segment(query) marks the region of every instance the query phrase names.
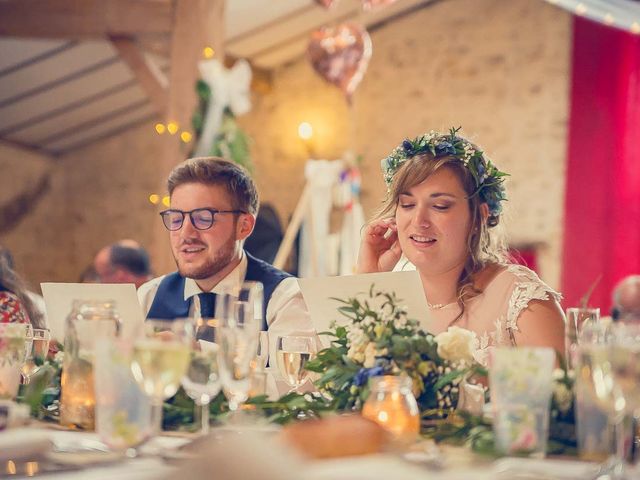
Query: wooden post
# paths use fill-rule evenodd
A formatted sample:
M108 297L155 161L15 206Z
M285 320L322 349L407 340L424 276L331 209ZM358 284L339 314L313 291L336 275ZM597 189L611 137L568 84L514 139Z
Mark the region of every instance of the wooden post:
M159 191L166 191L166 179L172 168L185 159L192 148L194 143L185 144L180 139L180 132L185 131L193 133L191 119L198 102L195 86L199 77L198 64L203 58L204 47L212 47L217 58L224 59L224 0L176 0L175 5L175 17L171 48L171 60L167 109L165 123L174 122L178 125L178 132L174 135L165 134L160 137L163 141L163 158L158 159L158 170L160 177ZM167 232L158 221L154 243L151 248L159 273L170 271L175 268L170 252Z

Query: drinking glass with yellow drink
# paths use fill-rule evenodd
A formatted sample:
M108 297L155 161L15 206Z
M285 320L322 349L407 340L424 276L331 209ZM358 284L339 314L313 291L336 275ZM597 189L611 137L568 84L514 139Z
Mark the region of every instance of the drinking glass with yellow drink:
M131 370L135 379L143 390L150 398L151 403L153 432L157 435L161 430L163 401L176 393L181 383L181 379L187 371L190 359L191 344L194 334L194 328L193 321L189 319L163 320L154 320L148 319L141 326L135 339L131 364Z

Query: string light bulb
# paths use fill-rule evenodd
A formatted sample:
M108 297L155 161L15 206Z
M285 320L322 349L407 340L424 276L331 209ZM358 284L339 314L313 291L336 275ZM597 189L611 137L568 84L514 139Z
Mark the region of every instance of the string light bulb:
M166 127L165 125L161 123L158 123L155 125L155 129L158 134L162 135L166 131Z
M189 143L192 139L192 135L190 132L186 131L182 131L180 135L180 137L183 143Z
M154 193L154 194L149 195L149 200L151 204L156 205L158 204L160 200L160 196L159 195Z
M298 129L298 136L303 140L310 140L313 135L313 130L312 125L308 122L303 122L299 124Z
M631 32L635 34L640 34L640 24L637 22L633 22L631 25Z
M167 207L171 206L170 205L170 197L168 195L164 195L162 199L162 204Z
M607 13L604 17L604 23L607 25L613 25L614 21L615 21L613 15L612 17L611 13Z
M177 133L179 128L178 124L175 122L169 122L167 125L167 129L170 134L173 135Z
M215 54L215 50L212 47L208 46L203 49L203 54L204 58L209 59L213 58Z

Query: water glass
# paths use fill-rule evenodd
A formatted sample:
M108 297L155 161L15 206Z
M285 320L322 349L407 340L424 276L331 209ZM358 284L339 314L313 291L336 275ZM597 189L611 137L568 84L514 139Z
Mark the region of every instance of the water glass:
M219 352L218 361L223 391L229 402L230 411L235 412L248 399L251 386L252 365L256 358L260 332L263 322L263 288L260 282L244 282L241 286L228 288L224 292L217 294L216 307L216 318L218 322L218 334Z
M591 308L573 307L567 309L566 314L565 343L565 356L568 368L574 369L575 365L575 358L578 344L581 343L581 338L585 327L591 332L599 327L600 312L599 308Z
M0 323L0 399L13 399L17 394L20 383L21 375L21 369L26 358L29 347L29 338L32 330L30 324L10 323Z
M130 456L135 456L135 448L149 439L153 432L150 398L141 389L132 374L131 367L133 351L133 345L129 342L110 339L101 339L96 344L96 354L94 366L96 401L96 430L102 442L106 444L111 450L125 452Z
M192 319L160 320L153 320L147 319L140 327L134 342L131 370L135 379L143 390L151 399L154 435L161 431L163 401L176 393L187 370L190 360L191 343L194 337L194 325Z
M522 455L541 458L545 456L548 433L550 404L553 386L552 374L555 360L555 352L550 348L501 348L491 349L489 360L489 377L496 446L499 452L509 455Z
M310 336L281 336L277 338L276 347L276 359L279 373L285 381L291 388L290 392L294 392L303 385L308 376L308 372L305 367L306 363L310 360L314 352L314 338Z
M613 442L612 433L608 420L607 415L595 400L590 392L592 381L588 373L585 378L581 373L580 356L578 354L577 369L578 374L575 380L575 396L576 432L579 457L586 461L603 461L609 456Z

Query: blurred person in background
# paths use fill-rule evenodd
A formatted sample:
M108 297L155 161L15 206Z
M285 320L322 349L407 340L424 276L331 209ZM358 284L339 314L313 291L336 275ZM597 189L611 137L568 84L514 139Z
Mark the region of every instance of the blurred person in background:
M640 323L640 275L631 275L622 279L615 287L612 293L613 304L611 318L616 321Z
M133 240L121 240L104 247L97 253L94 259L93 266L95 273L95 277L99 283L133 283L137 288L152 278L149 254L139 243ZM89 282L93 277L93 272L87 271L83 274L83 278L87 277Z
M31 323L34 328L45 328L46 325L44 315L33 300L31 295L35 295L28 291L25 283L16 273L13 268L13 260L10 252L6 249L0 246L0 323Z

